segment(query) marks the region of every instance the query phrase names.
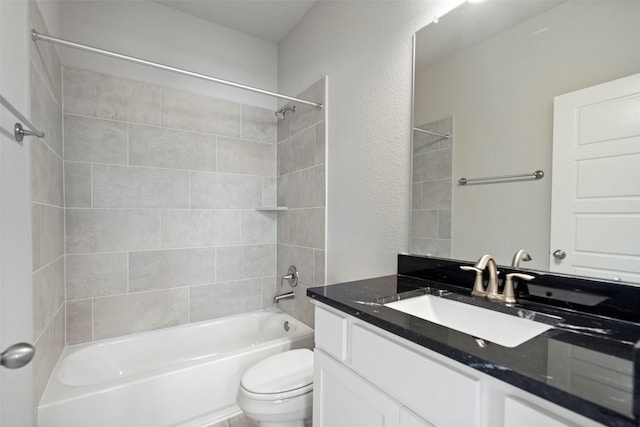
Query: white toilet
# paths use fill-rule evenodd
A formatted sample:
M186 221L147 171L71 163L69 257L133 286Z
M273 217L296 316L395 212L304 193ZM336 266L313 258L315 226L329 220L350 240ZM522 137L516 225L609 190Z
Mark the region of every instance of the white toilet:
M307 348L288 351L271 356L252 366L242 377L236 400L238 405L247 416L259 422L260 427L304 427L306 418L312 416L313 384L313 352Z

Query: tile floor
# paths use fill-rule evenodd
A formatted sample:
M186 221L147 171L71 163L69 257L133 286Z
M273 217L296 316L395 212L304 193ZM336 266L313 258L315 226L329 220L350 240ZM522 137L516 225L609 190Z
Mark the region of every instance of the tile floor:
M239 414L228 419L206 427L258 427L258 423L248 417L244 414Z

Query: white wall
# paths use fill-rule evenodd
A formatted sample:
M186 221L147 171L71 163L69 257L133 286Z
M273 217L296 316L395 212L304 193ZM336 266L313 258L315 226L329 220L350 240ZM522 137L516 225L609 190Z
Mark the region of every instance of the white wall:
M327 148L327 283L396 273L396 254L408 249L409 216L411 99L412 81L412 33L461 1L424 2L350 1L344 2L318 1L279 46L278 87L283 93L297 93L324 75L328 75L327 121L328 125Z
M273 43L191 16L159 4L146 1L82 1L40 2L41 9L51 35L80 43L121 53L268 90L277 90L277 45ZM189 91L212 97L273 109L277 108L277 101L273 98L221 85L79 51L60 47L59 51L63 65Z
M416 123L424 123L450 116L454 117L453 171L454 183L461 177L481 177L532 172L540 168L546 175L541 181L526 181L461 187L453 184L452 257L462 259L476 259L480 254L490 253L502 264L508 264L516 250L526 248L533 258L526 268L549 269L553 97L562 94L640 72L640 50L636 47L640 36L640 2L588 2L576 1L563 4L419 72L416 76Z

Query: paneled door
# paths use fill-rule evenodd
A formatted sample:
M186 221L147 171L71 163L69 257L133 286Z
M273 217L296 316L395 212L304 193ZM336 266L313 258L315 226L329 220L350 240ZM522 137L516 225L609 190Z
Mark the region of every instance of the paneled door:
M30 343L33 339L32 314L31 255L30 175L28 150L29 138L24 138L22 142L17 142L13 136L13 124L20 121L4 107L0 105L0 353L15 344L23 342ZM30 117L29 100L29 46L28 1L0 1L0 94L26 117ZM13 427L33 426L32 413L32 363L19 369L0 368L0 426Z
M552 196L550 270L558 272L640 283L640 73L556 97L554 101L553 162L552 171Z

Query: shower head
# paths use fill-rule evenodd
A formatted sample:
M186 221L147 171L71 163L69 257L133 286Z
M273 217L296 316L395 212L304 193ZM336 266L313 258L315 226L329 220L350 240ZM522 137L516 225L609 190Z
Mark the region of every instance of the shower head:
M296 106L294 105L289 105L282 108L274 113L277 119L280 120L284 120L285 116L285 113L289 111L294 112L296 111Z

